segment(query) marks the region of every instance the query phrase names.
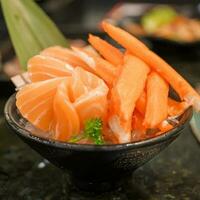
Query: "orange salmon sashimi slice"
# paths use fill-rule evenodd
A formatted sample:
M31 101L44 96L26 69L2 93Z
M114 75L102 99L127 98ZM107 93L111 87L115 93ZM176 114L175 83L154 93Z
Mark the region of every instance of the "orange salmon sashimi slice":
M55 132L54 138L61 141L65 141L69 140L72 136L79 134L80 130L80 121L77 113L75 109L75 108L70 100L69 93L70 81L70 77L69 79L64 81L58 86L56 94L54 98L54 103L53 105L55 117L54 134Z
M62 61L68 64L74 66L72 67L76 67L78 66L83 68L87 70L88 70L88 68L87 64L80 59L72 50L68 48L64 48L59 46L52 46L54 47L50 47L43 50L40 54L46 56L52 57Z
M28 61L28 68L29 76L32 82L47 80L52 78L69 76L73 73L72 72L74 69L71 65L67 64L64 62L55 58L47 56L37 55L33 57Z
M136 57L127 54L124 58L124 64L120 75L115 85L112 90L111 95L111 101L112 107L109 119L109 125L111 129L117 137L120 143L131 142L131 132L132 116L135 106L136 102L142 93L144 89L148 73L149 73L149 67L141 60Z
M16 105L22 116L30 122L36 127L46 132L51 131L51 127L53 120L53 100L55 93L56 95L57 86L66 78L56 78L48 80L29 84L25 86L20 90L18 92L16 96Z
M95 75L82 69L83 68L76 68L73 73L72 76L72 82L71 86L74 102L74 107L75 107L80 119L82 127L86 121L92 118L100 118L104 121L105 118L107 113L107 95L109 90L107 86L102 79L99 78Z
M97 49L94 49L91 45L87 45L87 46L81 48L84 50L84 51L94 56L100 57L100 54L95 50Z
M72 48L78 57L84 61L90 68L88 71L95 74L101 78L110 86L112 85L115 78L117 76L118 70L115 66L110 63L102 58L89 53L88 52L83 50L83 49L72 47Z
M55 139L63 141L67 141L73 136L80 134L81 130L83 127L85 122L89 119L95 118L99 118L104 119L107 113L107 98L108 88L104 82L104 81L100 79L96 76L88 72L81 68L77 67L73 72L71 77L68 78L58 86L54 101L55 127L54 125Z

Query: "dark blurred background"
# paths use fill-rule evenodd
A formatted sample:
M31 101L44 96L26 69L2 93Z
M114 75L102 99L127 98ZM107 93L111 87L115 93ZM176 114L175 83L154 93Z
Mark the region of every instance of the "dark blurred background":
M185 7L187 11L194 16L199 15L200 5L199 0L155 0L157 1L149 0L134 1L112 0L37 0L36 2L40 5L55 22L65 34L67 36L71 38L83 37L84 33L91 32L99 32L97 28L98 23L103 19L108 11L115 5L125 3L125 2L130 3L141 3L165 4L169 4L177 6ZM0 14L0 48L2 46L8 36L7 33L3 17L1 12Z
M86 33L91 32L100 32L97 28L99 22L104 18L106 14L114 5L124 3L126 2L131 3L142 3L165 4L170 4L178 6L185 7L187 11L185 12L189 12L194 16L199 15L200 5L199 0L155 0L157 1L149 0L136 1L104 0L37 0L37 2L47 13L55 22L58 26L64 33L67 37L72 38L83 37L84 39ZM8 34L5 25L3 17L0 10L0 48L2 52L7 51L6 47L8 47Z

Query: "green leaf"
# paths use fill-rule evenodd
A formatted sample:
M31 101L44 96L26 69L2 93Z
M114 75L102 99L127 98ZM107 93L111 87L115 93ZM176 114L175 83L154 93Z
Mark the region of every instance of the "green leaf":
M60 32L56 26L51 20L37 4L32 0L1 0L1 4L3 12L6 22L10 36L20 63L24 70L26 70L27 64L28 59L37 54L42 50L50 46L56 45L65 46L63 47L69 46L65 38L61 32Z

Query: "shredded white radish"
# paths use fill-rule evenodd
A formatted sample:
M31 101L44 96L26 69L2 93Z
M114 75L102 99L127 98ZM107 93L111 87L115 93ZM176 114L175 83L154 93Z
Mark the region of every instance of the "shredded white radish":
M118 139L120 143L126 143L131 141L131 133L129 133L125 132L123 128L121 127L119 117L116 115L115 114L111 119L110 117L109 124L110 129L115 133L113 134L116 134Z

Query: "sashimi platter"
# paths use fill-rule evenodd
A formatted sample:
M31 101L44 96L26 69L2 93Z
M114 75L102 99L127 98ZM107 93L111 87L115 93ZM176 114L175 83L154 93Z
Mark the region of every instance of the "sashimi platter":
M66 48L58 46L49 47L40 52L40 54L30 58L27 64L27 71L29 83L18 89L16 96L16 105L20 115L27 121L27 127L37 130L32 132L33 134L40 137L68 143L91 144L101 145L108 144L116 144L136 142L153 138L166 133L175 127L179 122L179 117L187 108L191 106L198 111L200 110L200 96L185 79L160 57L149 49L146 45L124 30L106 22L102 22L102 28L108 35L112 39L122 47L117 48L106 41L89 33L89 38L90 48L81 47L76 47Z

